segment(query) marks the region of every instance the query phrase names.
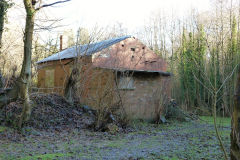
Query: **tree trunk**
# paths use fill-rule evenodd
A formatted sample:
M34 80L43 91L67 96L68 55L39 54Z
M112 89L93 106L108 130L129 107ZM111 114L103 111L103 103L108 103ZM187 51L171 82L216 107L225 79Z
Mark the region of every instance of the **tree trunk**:
M236 91L234 99L234 104L232 116L232 122L231 138L231 146L230 150L231 160L240 160L240 126L240 68L239 66L238 72L237 83L236 87Z
M70 104L73 104L74 103L74 99L76 90L75 85L76 84L79 73L79 72L78 68L73 68L73 69L69 78L68 77L68 82L67 80L66 86L64 90L64 96Z
M19 97L23 99L24 101L24 103L22 111L19 122L18 127L21 128L23 122L28 120L30 118L31 112L32 107L31 106L29 95L29 88L31 80L31 67L32 47L32 43L34 26L35 10L32 5L32 1L30 0L24 0L24 3L27 15L26 16L26 21L24 37L24 57L21 72L20 76L18 80L19 92Z
M2 45L2 37L4 25L5 10L5 5L6 7L5 3L7 3L3 0L0 0L0 49Z
M4 25L4 21L5 11L5 2L4 0L0 0L0 57L1 55L2 41L2 37ZM0 88L3 88L3 84L1 70L0 71Z
M62 3L70 1L70 0L57 1L53 3L42 5L37 8L35 8L36 3L38 3L37 1L33 0L23 0L25 8L26 14L26 21L24 37L24 55L22 67L20 76L12 89L8 91L4 91L2 94L0 91L0 108L8 103L17 99L18 98L22 98L24 101L24 106L23 106L21 115L18 123L18 127L21 128L24 121L26 121L30 118L31 112L31 108L32 110L29 94L29 89L31 81L31 67L32 47L33 34L34 26L34 21L36 12L42 8L55 5L55 4Z

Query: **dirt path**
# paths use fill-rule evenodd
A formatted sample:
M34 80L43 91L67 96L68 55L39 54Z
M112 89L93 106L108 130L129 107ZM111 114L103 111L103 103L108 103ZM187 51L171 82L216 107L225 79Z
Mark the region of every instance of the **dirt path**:
M0 145L0 159L20 159L24 160L31 159L78 159L82 160L103 159L109 160L128 159L160 159L164 160L173 159L185 159L189 160L206 159L220 160L223 156L218 143L213 126L210 124L195 122L188 122L186 123L174 123L167 125L150 125L146 123L135 123L132 131L126 134L111 135L107 133L98 133L85 130L77 131L79 130L69 131L68 130L56 132L37 131L30 128L26 129L26 133L31 133L30 135L14 140L10 141L6 138L2 138ZM230 140L229 136L230 132L230 125L226 125L220 128L223 140L227 150L229 153ZM3 136L5 132L10 132L0 128L0 132Z

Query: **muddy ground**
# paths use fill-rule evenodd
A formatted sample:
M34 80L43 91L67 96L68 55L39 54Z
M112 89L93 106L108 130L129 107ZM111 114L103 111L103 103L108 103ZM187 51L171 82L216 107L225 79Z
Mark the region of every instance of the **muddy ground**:
M136 122L132 123L132 127L125 133L118 133L114 135L104 132L95 132L84 129L69 129L41 131L33 128L24 128L21 136L13 130L5 127L0 127L0 159L6 160L11 159L31 160L34 159L65 159L88 160L97 159L113 160L142 159L156 159L169 160L182 159L191 160L206 159L219 160L224 158L219 146L211 119L209 122L202 121L184 122L173 122L166 124L157 125L140 122ZM229 154L230 140L230 120L228 120L219 126L223 141L227 151ZM208 120L212 118L202 118Z

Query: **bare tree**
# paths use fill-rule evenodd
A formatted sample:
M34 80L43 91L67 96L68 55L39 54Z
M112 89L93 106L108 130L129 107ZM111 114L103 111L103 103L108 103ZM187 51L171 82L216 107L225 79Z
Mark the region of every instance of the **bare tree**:
M19 122L18 127L21 128L23 122L28 120L30 118L31 112L31 107L29 95L29 88L31 80L31 68L32 48L33 35L35 14L42 8L52 6L59 3L63 3L71 0L57 1L56 2L49 4L43 4L42 5L41 0L35 1L37 0L24 0L24 4L26 12L26 21L24 37L24 56L21 73L19 79L18 78L19 93L19 97L20 97L24 100L24 104L20 118ZM38 7L36 7L37 5L38 3Z
M2 42L2 38L4 27L4 23L5 17L7 10L7 9L13 4L8 1L4 0L0 0L0 56L1 54ZM3 87L3 83L2 79L1 70L0 71L0 88L2 88Z
M5 17L7 10L12 4L9 0L0 0L0 46L1 48L2 40L2 36L4 28L4 23Z
M32 57L32 48L33 36L34 28L35 16L37 12L41 9L45 7L53 6L53 5L70 1L70 0L57 1L53 3L47 4L43 4L41 0L23 0L25 8L26 14L26 19L24 37L24 54L22 67L20 75L15 85L12 90L8 91L3 95L0 98L0 106L2 106L9 102L18 98L22 98L24 102L24 103L21 115L19 120L18 127L21 128L24 121L26 121L30 118L32 106L31 106L29 94L29 90L31 79L31 69L32 61L31 63Z

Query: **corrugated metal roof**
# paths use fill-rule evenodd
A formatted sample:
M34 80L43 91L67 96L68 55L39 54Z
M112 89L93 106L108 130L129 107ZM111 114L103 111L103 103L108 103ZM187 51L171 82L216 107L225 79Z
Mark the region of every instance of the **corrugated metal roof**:
M37 63L41 63L49 61L61 60L66 59L77 57L79 53L80 56L85 55L92 55L92 54L100 51L111 46L112 45L124 40L131 37L132 36L124 36L122 37L115 38L107 40L106 40L99 42L91 44L87 44L78 46L74 46L66 49L62 51L52 55L37 62Z

